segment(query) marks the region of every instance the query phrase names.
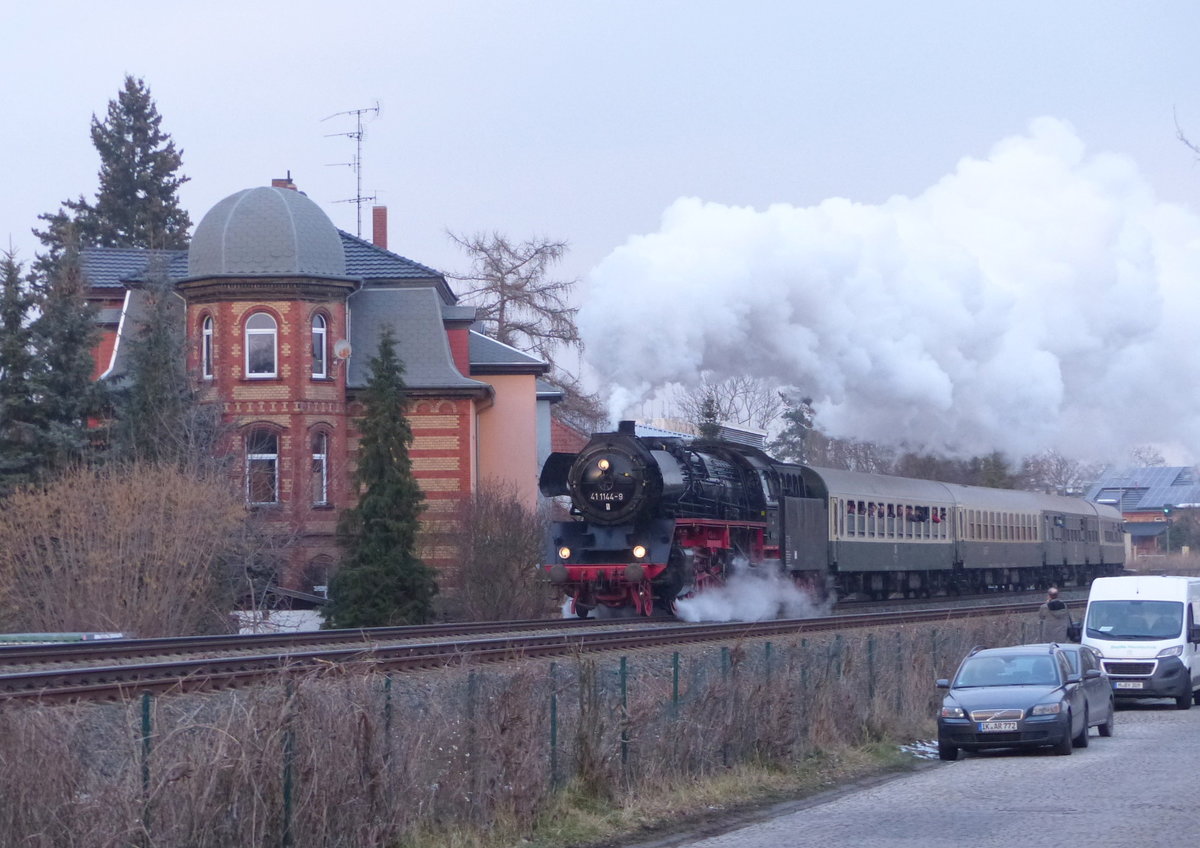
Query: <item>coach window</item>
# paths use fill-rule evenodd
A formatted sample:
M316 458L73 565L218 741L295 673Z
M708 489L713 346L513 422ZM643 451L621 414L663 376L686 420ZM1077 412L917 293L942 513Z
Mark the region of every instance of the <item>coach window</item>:
M322 431L317 431L312 438L312 505L317 506L325 506L329 504L328 451L328 434Z
M214 379L214 359L213 355L214 333L214 321L212 316L205 316L202 323L202 378L208 380Z
M324 315L317 313L312 316L311 332L312 378L322 379L327 376L327 321Z
M252 315L247 319L245 326L246 374L254 378L272 378L277 376L276 358L277 342L277 326L275 320L268 314L260 312Z
M261 428L250 431L246 438L246 480L247 502L256 505L278 504L279 481L278 476L278 436L273 431Z

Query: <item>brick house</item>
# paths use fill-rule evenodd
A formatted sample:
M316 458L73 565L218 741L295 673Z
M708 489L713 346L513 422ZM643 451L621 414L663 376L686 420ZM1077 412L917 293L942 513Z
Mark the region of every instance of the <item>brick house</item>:
M532 509L537 503L537 471L551 448L550 406L559 394L539 379L549 365L474 331L475 307L460 305L441 273L386 250L386 208L375 209L373 243L338 230L318 206L288 180L238 192L217 203L201 220L186 252L89 247L80 255L104 335L96 350L97 376L117 380L126 370L120 340L135 332L143 306L138 284L154 261L160 264L185 302L189 364L207 400L219 404L233 429L247 504L295 533L299 541L280 583L286 589L308 594L324 584L339 555L334 536L339 510L355 502L350 483L358 438L352 421L362 413L359 398L384 329L392 329L411 399L407 415L414 434L411 455L416 476L426 498L425 525L432 529L453 530L456 509L487 479L510 486ZM428 562L444 570L453 567L453 549L443 545L422 552Z

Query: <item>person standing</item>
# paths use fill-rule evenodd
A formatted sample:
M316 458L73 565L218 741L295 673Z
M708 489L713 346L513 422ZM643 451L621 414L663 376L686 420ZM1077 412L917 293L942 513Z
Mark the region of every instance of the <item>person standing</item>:
M1048 591L1046 601L1039 608L1040 641L1049 642L1064 643L1068 641L1069 628L1072 622L1069 611L1065 603L1059 599L1057 587L1051 587Z

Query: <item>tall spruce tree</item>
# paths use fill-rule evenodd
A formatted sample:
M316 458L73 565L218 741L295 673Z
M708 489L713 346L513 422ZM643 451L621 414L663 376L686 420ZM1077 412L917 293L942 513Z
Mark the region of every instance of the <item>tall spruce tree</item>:
M127 369L112 391L114 414L111 429L110 447L114 458L130 461L163 462L183 467L219 464L218 442L223 431L217 405L200 403L193 381L186 370L186 342L184 330L184 306L167 274L165 256L153 257L137 296L142 308L135 327L126 329L128 335L122 342Z
M72 226L81 246L113 246L164 249L186 248L191 220L179 204L178 189L189 179L178 172L182 164L182 151L176 150L173 139L160 128L162 119L143 79L127 75L116 99L110 100L104 121L92 115L91 138L100 157L99 186L94 203L87 202L81 194L77 200L66 200L57 212L38 216L48 224L45 230L35 232L49 251L40 261L39 270L47 273L63 252L67 227Z
M69 240L58 263L55 276L46 287L39 302L40 314L31 327L32 341L36 356L32 376L34 395L40 412L37 453L42 470L57 470L86 459L99 435L91 426L91 420L106 414L106 395L104 387L93 379L94 361L92 351L99 338L94 309L89 302L76 246Z
M433 614L432 600L437 591L434 570L417 558L416 547L423 496L415 479L409 454L412 432L404 411L407 396L402 364L396 354L393 333L387 329L381 338L378 353L370 362L371 375L364 395L364 416L356 422L360 436L354 480L359 496L358 505L344 511L338 525L338 540L344 552L342 565L330 582L330 602L325 608L325 626L339 628L403 625L427 622Z
M13 250L2 253L0 288L0 496L31 479L39 463L36 448L40 414L34 399L33 377L34 359L30 321L35 299Z

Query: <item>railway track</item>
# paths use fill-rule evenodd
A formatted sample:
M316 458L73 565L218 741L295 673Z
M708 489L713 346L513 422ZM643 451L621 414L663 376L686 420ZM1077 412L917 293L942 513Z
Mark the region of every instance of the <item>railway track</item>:
M1029 602L846 614L819 618L713 624L688 624L671 620L551 621L324 632L284 635L135 640L68 645L0 647L0 701L122 700L144 692L180 692L239 687L275 677L282 673L308 673L328 670L402 672L619 650L630 650L867 627L879 627L1031 612Z

